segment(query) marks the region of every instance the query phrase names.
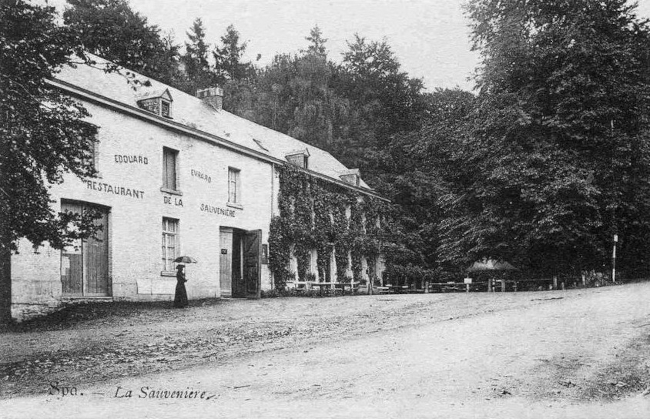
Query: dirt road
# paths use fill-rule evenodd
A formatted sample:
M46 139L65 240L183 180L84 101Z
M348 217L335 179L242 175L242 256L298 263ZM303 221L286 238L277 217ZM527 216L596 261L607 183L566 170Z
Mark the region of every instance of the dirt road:
M529 418L545 417L625 418L650 418L650 396L641 395L650 383L650 283L596 289L508 294L405 295L318 299L288 299L228 303L191 309L178 319L175 312L152 328L151 311L118 318L91 319L62 330L41 330L4 334L0 346L6 372L43 358L45 341L79 368L55 368L43 375L34 372L21 379L10 375L4 380L0 416L15 417L416 417ZM135 362L107 362L77 350L84 342L100 354L101 344L126 351L131 344L134 351L159 347L158 334L163 343L170 341L179 360L163 363L173 370L141 375L147 367L161 364L150 356L166 357L167 352L134 356ZM203 352L195 344L179 345L179 339L196 340L204 337ZM94 369L83 362L75 364L80 355L95 361ZM122 376L122 364L130 366L136 375ZM214 344L215 332L229 340Z

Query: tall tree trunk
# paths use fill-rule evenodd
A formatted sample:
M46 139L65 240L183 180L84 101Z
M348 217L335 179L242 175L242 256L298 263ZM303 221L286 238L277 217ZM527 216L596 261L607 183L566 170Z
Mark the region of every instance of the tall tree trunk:
M9 237L9 228L6 217L0 217L3 220L0 220L0 325L5 325L12 322L11 310L12 298L11 253Z
M10 160L9 157L9 148L7 136L0 134L0 326L8 324L12 321L11 313L12 291L11 260L11 228L13 216L10 206L12 196L6 191L10 191L7 173ZM6 121L4 115L0 115L0 122L6 126Z

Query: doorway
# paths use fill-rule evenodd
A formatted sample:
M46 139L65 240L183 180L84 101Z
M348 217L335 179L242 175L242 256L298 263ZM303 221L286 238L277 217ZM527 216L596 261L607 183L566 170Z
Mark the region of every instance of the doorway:
M220 232L220 281L221 293L222 297L245 298L260 298L261 280L260 274L261 256L261 230L248 231L229 227L221 227Z
M83 240L79 239L75 241L61 251L61 278L63 295L67 297L106 297L111 295L108 264L109 237L108 208L78 202L62 201L62 212L72 212L81 214L91 209L98 212L101 216L94 223L102 228L97 230L94 236Z

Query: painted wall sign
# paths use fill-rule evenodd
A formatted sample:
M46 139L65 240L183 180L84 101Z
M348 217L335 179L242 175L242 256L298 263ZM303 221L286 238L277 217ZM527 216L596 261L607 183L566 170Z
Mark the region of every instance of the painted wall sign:
M144 199L144 191L140 190L136 190L131 188L94 181L88 180L83 181L87 184L87 188L90 189L101 192L110 193L117 195L127 196L140 199Z
M164 200L163 201L165 204L179 206L183 206L182 198L167 196L163 196Z
M117 163L121 163L142 164L147 165L148 163L148 158L140 155L114 155L116 164Z
M191 170L191 176L193 177L197 177L206 181L209 183L211 183L211 177L199 171L192 169Z
M212 206L205 204L201 204L200 206L200 210L205 212L212 213L219 215L223 215L231 217L235 217L235 211L233 210L228 209L219 207Z

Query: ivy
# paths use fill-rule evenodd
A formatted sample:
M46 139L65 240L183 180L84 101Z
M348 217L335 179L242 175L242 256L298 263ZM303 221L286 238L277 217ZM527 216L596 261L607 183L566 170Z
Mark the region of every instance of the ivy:
M286 221L279 217L274 217L271 221L269 239L269 249L271 249L269 256L269 267L274 275L276 288L281 289L285 287L287 281L290 281L293 275L289 270L291 251L290 247L282 246L288 239L283 235L289 229L284 225Z
M368 273L372 279L376 276L375 265L377 259L389 241L385 236L387 206L384 201L373 197L363 196L340 186L316 178L292 166L286 165L279 168L280 179L279 208L279 215L272 219L269 240L269 267L274 276L276 288L283 289L288 281L295 279L296 275L301 282L314 277L309 274L310 253L315 249L317 253L316 267L320 281L349 281L348 268L349 262L356 283L362 279L362 258L367 257L369 267ZM292 252L297 261L297 272L290 272L289 268ZM336 265L336 271L331 273L330 264L333 254Z

